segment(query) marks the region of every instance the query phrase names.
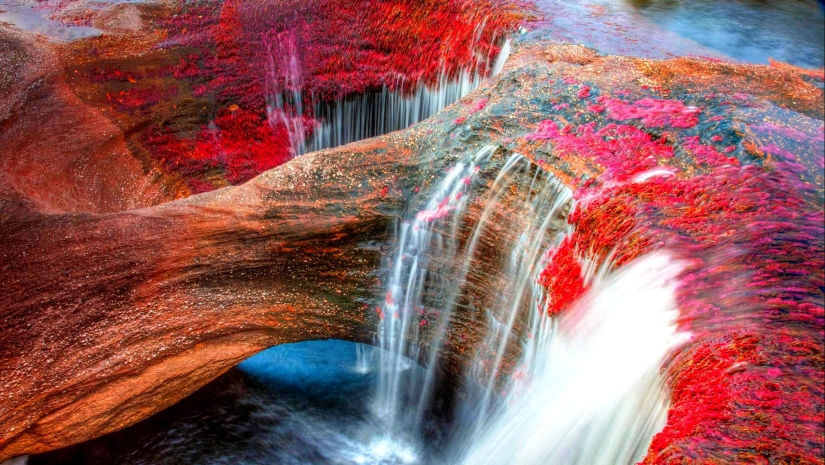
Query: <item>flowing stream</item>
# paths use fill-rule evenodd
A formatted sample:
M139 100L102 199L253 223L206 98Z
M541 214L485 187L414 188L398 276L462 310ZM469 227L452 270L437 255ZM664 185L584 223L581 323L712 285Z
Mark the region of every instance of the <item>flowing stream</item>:
M501 71L511 51L511 41L507 39L502 42L499 54L495 57L475 57L475 66L461 70L454 76L442 70L435 84L431 85L415 81L411 87L402 76L390 85L384 84L380 90L342 98L331 102L319 100L315 94L307 96L302 92L304 82L295 38L288 33L281 33L273 42L268 44L267 81L267 111L269 123L274 126L282 125L288 129L292 156L335 147L368 138L407 128L430 117L471 92L489 76L495 76ZM480 37L485 21L478 26L476 37ZM311 113L305 107L305 101L310 101Z
M506 208L514 189L517 193L515 217L504 231L497 229L497 239L504 245L503 282L487 291L482 309L487 323L486 333L465 377L466 397L457 410L461 413L454 422L448 462L469 464L548 463L632 463L642 458L654 434L663 427L668 400L658 370L668 351L684 337L675 331L676 307L673 299L675 279L683 267L663 253L645 257L615 273L609 263L588 263L585 280L593 284L591 290L561 319L545 317L545 295L537 280L549 255L569 231L563 219L572 204L572 193L551 174L537 168L518 153L509 157L500 170L466 241L459 240L478 178L498 149L489 145L457 162L437 185L422 209L409 215L399 229L397 252L387 264L389 277L378 330L379 379L373 412L386 426L385 441L409 451L426 441L419 435L433 397L433 385L448 324L457 305L464 300L469 275L476 264L479 243L490 230L493 213ZM504 361L513 350L519 353L517 369L503 377ZM412 360L426 360L426 370L408 373ZM441 263L454 263L456 269L444 270ZM435 323L435 334L422 330Z

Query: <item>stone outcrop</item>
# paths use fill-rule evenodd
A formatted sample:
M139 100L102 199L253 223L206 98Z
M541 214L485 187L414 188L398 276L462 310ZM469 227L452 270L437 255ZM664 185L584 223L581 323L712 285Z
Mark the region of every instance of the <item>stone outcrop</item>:
M66 83L64 71L58 57L60 51L42 39L0 26L0 53L4 58L0 78L0 192L23 196L37 209L43 211L106 212L119 211L153 205L184 196L189 192L180 182L159 170L156 163L134 157L120 128L93 108L81 101Z
M302 157L244 184L152 207L108 214L84 213L41 213L19 196L5 197L3 207L1 273L8 304L3 309L0 370L3 374L2 443L0 457L49 450L122 428L172 404L257 351L280 343L331 338L370 342L376 325L375 302L381 294L381 257L387 254L388 233L420 186L423 196L432 179L421 179L424 170L449 168L451 161L464 154L453 141L454 155L445 149L423 156L433 125Z
M320 338L368 339L363 307L373 294L380 250L370 242L384 237L390 220L400 205L396 196L380 197L381 189L401 166L397 158L381 156L393 148L378 140L341 153L310 155L242 186L152 208L107 215L89 214L40 215L8 202L4 207L2 272L7 305L3 307L2 340L2 457L47 450L123 427L173 403L257 351L276 344ZM336 161L330 164L319 161L325 157Z

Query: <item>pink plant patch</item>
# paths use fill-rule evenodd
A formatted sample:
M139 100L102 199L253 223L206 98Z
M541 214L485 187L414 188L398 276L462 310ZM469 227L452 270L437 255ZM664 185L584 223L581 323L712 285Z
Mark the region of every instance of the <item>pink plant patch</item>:
M670 126L676 128L690 128L699 123L698 117L701 113L701 109L684 105L682 101L647 98L642 99L634 103L630 103L614 98L601 97L597 100L607 108L609 118L622 121L633 120L639 120L647 127L663 127Z

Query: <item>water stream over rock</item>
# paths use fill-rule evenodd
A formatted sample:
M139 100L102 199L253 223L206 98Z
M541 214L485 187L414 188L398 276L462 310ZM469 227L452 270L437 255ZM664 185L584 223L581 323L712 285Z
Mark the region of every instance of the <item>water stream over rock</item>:
M605 464L636 463L644 457L652 438L665 424L668 398L659 369L668 351L685 339L676 332L677 307L674 299L676 278L684 267L664 252L644 257L618 271L602 271L594 277L591 292L582 298L571 311L555 322L538 312L533 318L539 322L530 344L532 349L519 366L519 376L512 379L491 416L470 439L462 464Z
M426 441L418 435L431 406L440 350L456 304L468 301L466 285L480 239L488 230L492 212L502 209L503 195L513 189L518 190L519 218L498 231L498 239L511 247L501 252L504 281L474 299L491 304L480 309L486 316L486 333L466 374L464 396L455 408L458 417L453 421L448 455L450 463L597 464L630 463L641 459L655 433L663 427L668 398L658 369L667 353L683 338L675 333L674 282L682 267L665 253L643 258L617 273L611 270L611 263L591 262L585 279L593 288L561 321L546 316L547 294L537 281L549 258L567 233L559 224L572 207L572 192L551 175L518 154L511 155L501 168L482 204L482 212L466 240L459 240L466 206L473 201L473 185L497 147L488 146L458 162L442 179L422 209L404 221L398 234L398 249L388 264L388 283L378 331L379 381L374 412L387 426L386 442L411 447ZM425 371L409 371L411 360L427 360ZM435 335L427 339L421 331L434 324ZM438 266L443 262L453 264L453 270ZM505 359L519 361L506 366ZM516 325L520 317L528 324Z
M154 54L152 66L114 70L108 32L90 47L69 42L60 47L76 61L51 60L47 92L84 100L88 129L109 117L122 123L117 141L130 161L135 146L148 152L136 170L178 173L192 192L216 191L137 210L58 209L64 192L100 170L81 143L73 160L61 154L25 165L45 144L23 144L5 157L4 177L21 181L2 193L2 271L12 302L3 315L0 445L3 459L32 453L32 463L111 463L562 464L625 464L722 457L735 462L815 463L821 449L822 297L822 72L795 67L821 63L819 46L783 55L791 64L768 61L766 50L781 48L768 39L738 56L718 37L703 45L692 21L641 27L657 10L616 0L537 1L541 18L510 40L484 26L495 17L461 11L462 46L436 52L462 50L456 63L433 60L426 74L398 65L376 71L370 59L408 58L410 49L390 50L366 32L342 50L360 58L346 78L325 87L326 68L302 61L314 56L337 63L326 47L339 31L316 35L311 22L257 23L260 11L281 11L284 2L243 3L228 0L204 9L187 3L181 10L139 10L156 15L140 53ZM14 99L3 122L13 128L17 117L67 118L44 110L61 106L27 95L39 78L20 64ZM90 170L61 180L35 204L25 195L33 172L56 161ZM317 17L297 8L295 16L346 28L328 17L353 3L318 2ZM57 47L49 41L20 40L15 57L32 47ZM720 3L707 11L749 17ZM2 45L25 33L0 29ZM180 105L199 115L168 117ZM202 36L170 27L185 21ZM768 62L770 66L733 63L734 59ZM169 44L188 50L164 57ZM246 20L243 37L229 34ZM380 14L368 26L382 32ZM798 16L779 12L792 25Z
M267 43L267 114L272 128L282 125L287 129L293 156L326 149L408 128L430 117L470 93L487 78L498 75L511 52L511 42L508 38L501 42L501 51L495 56L478 56L472 61L477 65L460 69L456 75L448 74L443 65L435 83L430 85L422 81L408 82L401 76L377 90L326 101L313 94L304 95L304 82L294 36L283 32L271 43ZM478 40L486 21L482 21L474 37ZM472 44L469 49L476 50Z

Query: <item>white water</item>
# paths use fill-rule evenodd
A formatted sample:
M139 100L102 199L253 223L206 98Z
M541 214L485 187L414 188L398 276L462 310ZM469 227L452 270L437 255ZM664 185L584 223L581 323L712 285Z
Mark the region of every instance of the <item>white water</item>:
M372 358L374 352L372 348L364 344L356 344L356 362L355 371L360 374L366 374L371 372Z
M332 103L314 103L314 114L323 121L315 126L306 150L315 151L333 147L403 129L428 118L471 92L482 82L483 78L479 73L464 70L455 78L451 79L444 75L440 76L435 86L415 85L416 91L411 95L405 95L401 90L392 90L385 84L380 92L363 94L354 98L336 101ZM405 87L403 79L399 79L393 89L401 89Z
M431 324L443 324L449 319L450 305L439 308L438 315L432 314L437 320L431 322L426 314L425 290L438 295L441 301L449 301L449 295L460 283L445 276L430 276L436 274L431 258L457 257L458 249L455 232L463 218L469 199L469 193L481 167L495 151L496 146L486 146L471 157L457 163L437 186L425 207L401 225L397 252L392 262L378 333L380 352L380 374L375 406L376 415L386 420L390 430L394 429L407 406L412 405L426 407L430 387L428 381L416 379L407 380L405 374L409 361L397 355L405 355L416 361L420 358L419 333L423 326ZM414 419L407 418L403 427L416 429L423 412L415 412ZM444 223L452 233L445 236L440 232ZM438 289L427 288L435 283ZM435 341L434 347L438 347L441 341Z
M486 417L503 359L510 343L517 316L525 309L529 309L531 328L528 333L535 336L538 326L545 319L538 317L543 312L544 292L537 282L537 275L543 268L547 250L557 245L569 228L567 224L557 225L558 230L552 231L551 223L561 218L571 202L572 192L549 173L536 169L528 188L520 214L524 217L522 229L518 231L518 239L509 252L507 262L501 264L508 278L499 289L493 290L498 297L493 308L487 309L488 329L483 346L487 350L477 351L470 368L469 382L482 381L480 396L472 401L479 406L474 420L476 428L480 427ZM528 359L533 355L528 344L523 355ZM498 200L488 202L487 209L494 209ZM521 179L513 177L509 182L516 183ZM532 169L526 159L518 159ZM535 190L539 191L534 195L530 194Z
M467 291L470 266L478 266L477 247L492 226L506 253L499 264L504 279L485 286L478 311L486 315L487 332L468 369L464 400L454 425L451 450L444 459L451 463L482 464L596 464L633 463L642 457L655 433L663 427L668 399L658 371L668 351L685 338L676 332L675 279L683 267L663 253L647 256L614 272L608 264L581 259L590 291L559 319L546 318L544 289L536 281L552 252L570 230L563 218L572 206L572 193L551 174L536 168L517 153L506 161L491 187L478 220L464 244L456 242L477 177L496 150L491 145L457 163L437 185L425 207L400 226L398 250L390 264L383 314L378 330L379 383L373 412L385 423L387 434L377 438L402 450L416 450L423 441L418 435L429 408L443 339L455 307ZM515 351L519 361L512 378L502 380L503 361ZM516 212L505 227L495 223L497 213L507 204ZM411 376L409 358L423 361L427 370ZM428 340L422 340L423 328L438 325ZM511 205L514 189L521 205ZM449 262L454 268L442 269Z
M491 65L491 57L474 56L473 61L477 65L461 70L456 77L442 72L434 85L426 85L422 82L414 82L412 95L404 91L411 87L401 77L390 86L384 85L381 90L330 102L322 102L314 95L308 96L312 104L311 120L304 110L303 76L295 38L287 31L265 44L268 51L267 76L267 110L269 123L273 126L284 125L289 133L290 147L293 156L334 147L407 128L430 117L470 93L484 81L486 69L493 71L489 75L494 76L501 71L511 51L510 39L505 40L498 55ZM476 41L481 35L486 19L477 29Z
M510 238L514 245L504 266L506 281L501 288L488 286L486 299L495 305L489 311L491 334L486 337L497 364L501 361L517 314L524 307L535 301L537 287L531 277L548 246L563 234L559 226L572 195L557 179L533 166L521 155L512 155L504 164L492 185L482 211L466 243L459 244L460 231L478 174L496 151L496 146L487 146L457 163L436 186L427 204L403 223L398 234L398 249L390 264L385 299L378 331L379 379L374 411L387 424L388 437L402 444L414 443L429 408L443 339L453 312L467 285L467 277L483 236L490 228L503 198L518 190L517 219L505 229L501 241ZM397 355L404 355L413 360L423 360L427 368L423 377L408 372L410 360ZM426 352L422 352L422 327L429 331ZM485 390L478 397L485 399L479 405L489 403L489 393ZM491 385L496 373L488 373L485 381Z
M530 373L522 390L512 389L480 433L470 439L471 446L462 460L466 464L632 464L642 459L653 435L664 426L669 401L658 370L669 351L686 338L676 330L677 307L674 298L677 277L684 267L665 253L655 253L641 258L619 270L596 277L590 291L556 322L544 319L535 344L535 359L525 369Z
M505 64L511 53L511 40L507 39L503 44L500 52L494 63L492 71L492 76L496 76L502 71Z

